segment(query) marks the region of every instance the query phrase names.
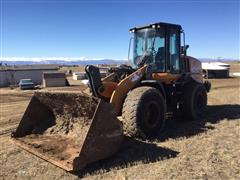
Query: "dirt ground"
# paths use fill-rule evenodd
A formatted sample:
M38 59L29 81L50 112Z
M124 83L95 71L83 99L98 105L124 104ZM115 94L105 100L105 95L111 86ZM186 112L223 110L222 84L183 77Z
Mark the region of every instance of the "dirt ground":
M230 78L228 79L212 79L212 89L208 96L208 108L205 118L199 121L184 121L168 120L165 131L159 135L158 139L152 142L144 142L137 140L126 138L118 154L108 159L100 161L89 166L85 170L74 173L69 173L19 148L11 142L10 133L15 129L27 106L32 95L33 91L10 90L5 88L0 90L0 140L1 144L0 149L0 179L76 179L80 178L93 179L240 179L240 82L240 78ZM73 88L64 88L61 90L70 90L75 91L81 88L75 85Z

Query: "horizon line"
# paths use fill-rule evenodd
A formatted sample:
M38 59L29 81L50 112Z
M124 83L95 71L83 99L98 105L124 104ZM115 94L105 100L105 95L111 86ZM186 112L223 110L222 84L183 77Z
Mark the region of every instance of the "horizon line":
M82 61L99 60L127 60L127 58L94 58L82 56L80 57L74 57L58 56L41 57L19 57L13 56L15 57L0 57L0 61L35 61L33 62L50 61L58 60L67 61Z
M40 57L20 57L15 56L11 57L0 57L0 61L32 61L36 62L47 61L57 61L55 60L64 61L88 61L113 60L118 61L123 60L121 61L126 61L129 59L125 58L91 58L83 56L79 57L70 57L62 56ZM230 60L236 61L240 61L240 58L235 58L217 57L199 57L196 59L204 60L204 59L215 60L219 60L220 61L225 60L232 61Z

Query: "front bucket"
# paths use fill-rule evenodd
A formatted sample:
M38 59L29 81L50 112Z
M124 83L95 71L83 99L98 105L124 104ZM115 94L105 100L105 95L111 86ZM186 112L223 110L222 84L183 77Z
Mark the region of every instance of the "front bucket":
M68 171L74 171L82 169L88 164L108 157L114 154L118 150L123 138L122 124L117 118L112 105L101 100L84 94L64 92L35 92L15 132L11 133L15 143L24 149Z

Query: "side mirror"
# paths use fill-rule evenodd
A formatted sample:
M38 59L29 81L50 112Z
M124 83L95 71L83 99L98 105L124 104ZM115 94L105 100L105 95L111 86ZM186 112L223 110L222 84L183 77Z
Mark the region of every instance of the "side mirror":
M186 46L181 46L181 54L187 55L185 54L187 54L187 50L189 47L189 45L184 45Z

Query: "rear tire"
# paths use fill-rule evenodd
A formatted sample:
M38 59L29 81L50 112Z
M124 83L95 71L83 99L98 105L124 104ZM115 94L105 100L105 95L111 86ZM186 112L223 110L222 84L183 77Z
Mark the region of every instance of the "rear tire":
M206 89L202 84L196 83L191 83L185 87L184 95L183 110L183 116L185 119L192 120L197 120L203 117L206 111L207 101L207 93Z
M128 94L123 105L122 115L123 119L123 125L125 134L134 137L138 137L144 139L153 137L164 128L165 123L166 107L165 101L161 93L155 88L146 86L142 86L132 90Z

